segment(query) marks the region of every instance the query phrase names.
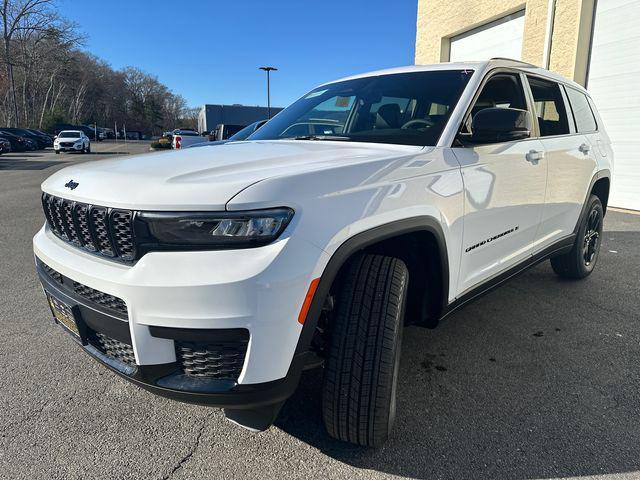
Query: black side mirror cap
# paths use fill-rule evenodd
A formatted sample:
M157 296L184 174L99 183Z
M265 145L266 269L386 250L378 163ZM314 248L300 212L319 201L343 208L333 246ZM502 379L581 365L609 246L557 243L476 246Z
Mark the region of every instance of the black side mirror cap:
M524 110L509 108L497 108L493 107L483 109L475 114L472 121L472 135L470 140L474 143L496 143L520 140L531 137L531 115L528 111Z

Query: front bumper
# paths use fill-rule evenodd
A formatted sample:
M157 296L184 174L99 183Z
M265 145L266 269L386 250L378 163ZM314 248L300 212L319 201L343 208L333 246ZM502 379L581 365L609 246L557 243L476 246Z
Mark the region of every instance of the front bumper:
M54 144L54 150L63 152L76 151L81 151L83 147L83 145L76 145L67 147L63 147L58 144Z
M34 249L38 262L38 273L45 289L79 311L80 322L88 331L104 333L131 347L135 360L133 366L115 362L84 338L79 341L85 351L122 376L142 387L161 395L184 401L233 409L254 408L283 401L293 392L305 362L305 353L295 353L301 330L297 317L310 281L325 262L326 253L301 239L284 238L268 246L253 249L200 252L149 252L131 267L97 257L66 244L43 227L34 238ZM249 339L241 372L236 379L195 378L184 375L176 349L179 342L240 330L247 331ZM126 313L121 314L87 301L68 287L74 282L121 299L126 303ZM62 283L51 278L40 262L44 263L65 279Z
M230 409L257 409L282 402L293 393L305 363L305 355L295 356L285 378L259 384L241 385L231 379L213 379L202 377L190 377L184 374L179 362L151 365L138 365L131 362L122 361L122 355L114 356L107 353L92 341L92 337L96 332L124 345L131 345L132 341L126 318L98 305L75 293L70 287L72 280L61 276L53 278L41 261L37 260L36 266L39 277L44 289L48 294L72 307L80 333L80 338L70 335L85 352L122 377L156 394L181 401ZM227 336L238 336L243 329L222 330L216 329L198 331L181 329L152 329L152 333L156 335L172 336L174 341L189 340L207 335L219 337L221 333Z

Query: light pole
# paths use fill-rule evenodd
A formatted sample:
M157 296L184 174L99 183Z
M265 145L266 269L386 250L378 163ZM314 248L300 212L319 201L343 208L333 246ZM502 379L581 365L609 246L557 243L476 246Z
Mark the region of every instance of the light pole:
M259 69L265 71L267 75L267 88L268 110L268 119L272 118L271 117L270 98L270 72L273 71L277 71L278 69L274 67L268 66L262 66L264 67L259 67Z

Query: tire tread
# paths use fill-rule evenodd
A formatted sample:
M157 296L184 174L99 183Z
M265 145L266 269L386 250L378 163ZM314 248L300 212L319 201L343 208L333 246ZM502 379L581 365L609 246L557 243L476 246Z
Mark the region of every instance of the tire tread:
M392 388L394 380L396 349L400 349L399 338L401 333L403 309L408 280L408 270L400 259L379 255L366 254L355 258L348 270L338 304L326 366L323 393L323 419L329 435L341 440L365 446L377 446L386 440L389 432L389 422Z

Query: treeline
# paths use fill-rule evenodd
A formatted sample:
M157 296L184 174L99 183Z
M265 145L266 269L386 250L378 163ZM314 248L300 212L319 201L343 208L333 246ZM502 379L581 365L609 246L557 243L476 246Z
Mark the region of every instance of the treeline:
M167 128L196 126L197 112L188 108L184 98L172 92L155 77L132 66L116 71L106 62L82 50L83 37L79 34L77 26L60 17L55 9L54 0L0 0L0 27L2 31L2 62L5 67L0 74L0 126L13 126L52 130L56 123L89 124L112 128L117 124L120 130L125 124L128 131L138 130L150 134L158 134Z

